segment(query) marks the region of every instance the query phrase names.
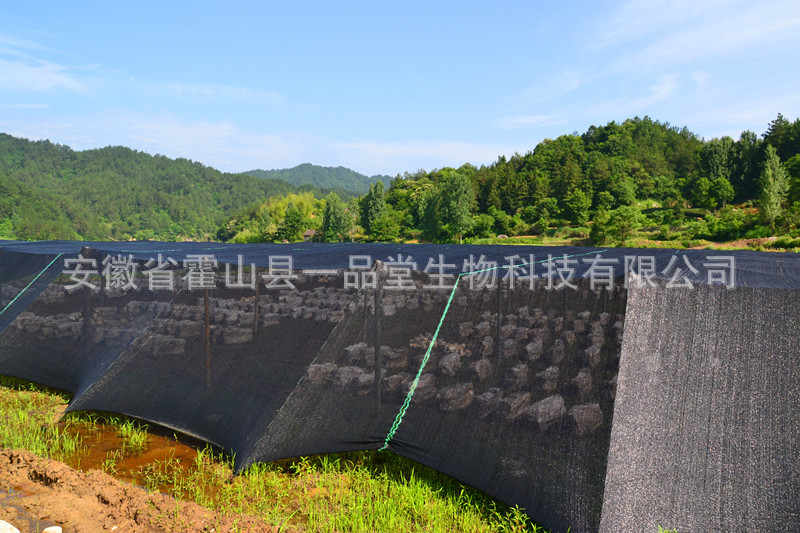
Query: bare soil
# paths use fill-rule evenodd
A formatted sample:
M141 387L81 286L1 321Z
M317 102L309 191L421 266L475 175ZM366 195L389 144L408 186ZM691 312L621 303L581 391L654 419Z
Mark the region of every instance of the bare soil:
M160 493L149 493L141 488L118 480L98 470L79 472L60 462L41 458L25 451L15 450L0 450L0 519L10 523L24 533L35 532L37 528L55 524L61 526L65 533L90 533L102 531L129 532L188 532L192 533L237 531L246 532L271 532L279 529L253 517L245 515L227 515L209 510L191 502L184 502Z

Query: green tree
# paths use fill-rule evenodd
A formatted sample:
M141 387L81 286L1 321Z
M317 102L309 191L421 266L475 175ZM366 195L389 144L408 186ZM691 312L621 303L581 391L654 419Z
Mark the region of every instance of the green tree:
M568 193L564 201L565 207L565 213L569 220L579 225L585 224L589 219L591 205L592 201L591 197L579 189L574 189Z
M472 220L472 204L474 200L474 194L470 180L467 176L455 171L446 173L438 185L439 207L441 226L448 236L460 243L465 232L469 230Z
M372 221L370 240L377 242L398 242L400 239L400 232L401 228L400 221L401 214L390 207L386 207L376 219Z
M594 243L602 245L614 242L617 242L623 246L634 230L640 227L644 220L644 216L635 208L631 206L623 206L608 212L601 212L596 215L594 223L590 232L590 236Z
M383 183L379 181L371 185L368 193L359 201L361 226L368 235L371 235L373 231L372 226L373 222L382 216L386 208L385 196Z
M293 202L289 202L286 208L283 221L279 225L277 235L278 239L286 240L290 242L294 242L302 240L302 235L308 224L308 221L301 211L297 208Z
M789 184L786 171L781 163L776 150L772 145L768 145L766 151L766 155L760 178L761 193L759 200L759 206L761 210L762 219L769 224L773 231L775 227L775 221L780 215L789 190Z
M340 242L345 239L349 232L351 225L351 221L346 211L346 206L336 193L332 192L326 197L322 220L322 229L323 236L326 242Z

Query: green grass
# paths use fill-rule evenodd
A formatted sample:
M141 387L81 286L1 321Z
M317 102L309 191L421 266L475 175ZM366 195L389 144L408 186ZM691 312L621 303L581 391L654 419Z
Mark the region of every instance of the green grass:
M527 517L520 508L507 506L474 489L435 471L389 452L355 452L256 464L238 476L233 476L233 459L208 448L199 450L194 461L181 460L171 454L143 465L135 472L123 472L119 465L124 458L145 451L147 447L147 427L133 420L107 413L71 413L64 418L65 423L56 425L56 419L66 405L69 395L18 380L0 377L0 447L25 449L37 455L64 461L86 455L95 441L91 433L111 423L122 441L119 448L107 452L100 468L108 474L132 478L147 490L166 492L185 500L192 501L226 515L248 514L278 526L309 531L401 531L547 532ZM77 436L79 427L88 437Z
M37 386L12 378L0 377L0 445L5 448L24 449L38 455L62 461L84 452L85 448L81 437L65 431L54 424L58 412L66 405L67 399L64 395L52 390L45 392Z
M315 532L353 531L470 532L519 532L548 533L545 529L532 522L520 508L507 506L452 478L389 452L357 452L309 457L255 464L238 476L233 476L233 459L210 448L199 449L194 460L176 458L174 453L140 466L136 472L123 472L119 465L126 457L146 451L148 443L147 425L109 413L72 413L65 417L66 424L55 425L55 420L68 401L67 394L13 379L0 377L0 448L23 448L37 455L64 461L86 455L94 440L91 435L82 439L73 429L80 425L83 433L100 430L102 425L113 424L122 442L119 448L107 452L100 468L109 474L133 479L148 490L170 493L177 498L194 502L228 516L250 515L282 528ZM178 525L183 519L176 506L175 516L159 517ZM678 533L659 527L659 533Z

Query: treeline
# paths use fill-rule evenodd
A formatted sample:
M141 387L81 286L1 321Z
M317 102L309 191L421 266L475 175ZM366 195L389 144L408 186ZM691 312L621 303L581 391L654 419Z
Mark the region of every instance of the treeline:
M307 191L321 197L327 192L312 186L297 187L277 179L225 173L186 159L172 159L159 155L154 156L124 147L110 147L94 150L78 151L47 141L31 141L0 133L0 239L113 239L206 240L214 238L219 227L234 212L252 203L254 198L272 197Z
M630 230L647 225L662 229L663 233L685 232L688 238L733 239L749 234L767 236L774 232L795 233L800 225L800 118L791 122L779 114L762 135L744 130L738 139L727 137L704 140L688 130L644 117L590 128L581 135L574 134L543 141L525 155L515 155L478 168L471 165L398 175L386 191L381 183L373 184L366 195L346 205L334 195L315 203L292 235L272 229L281 225L282 213L272 210L269 227L258 224L258 205L242 212L217 235L224 240L242 239L235 228L247 228L247 240L297 240L305 229L316 228L319 240L363 239L377 241L419 240L433 242L460 242L501 235L539 235L560 227L583 228L594 242L624 241Z

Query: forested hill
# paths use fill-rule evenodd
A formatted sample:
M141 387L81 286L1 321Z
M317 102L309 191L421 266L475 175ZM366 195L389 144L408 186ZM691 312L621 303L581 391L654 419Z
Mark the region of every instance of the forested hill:
M224 173L190 160L151 155L124 147L116 147L79 151L47 141L31 141L0 133L0 238L35 239L209 239L226 216L262 198L296 192L298 188L278 179L265 179L243 174Z
M344 167L326 167L305 163L289 169L273 170L253 170L245 173L260 178L277 178L296 186L311 185L323 189L328 189L340 191L348 191L352 193L363 194L369 190L370 185L381 180L387 187L391 180L391 176L377 175L369 177Z
M299 240L306 229L319 229L317 239L344 240L451 242L480 242L500 236L526 236L528 242L546 244L571 239L572 244L629 244L634 230L642 230L632 242L640 245L697 246L709 241L787 237L795 248L800 237L800 119L790 121L779 114L762 135L744 130L736 139L726 136L705 140L687 129L643 117L591 127L586 131L544 140L524 155L515 154L479 168L470 164L398 175L387 188L379 181L363 197L345 202L331 194L324 202L310 197L273 198L237 213L219 228L218 239L240 242Z

